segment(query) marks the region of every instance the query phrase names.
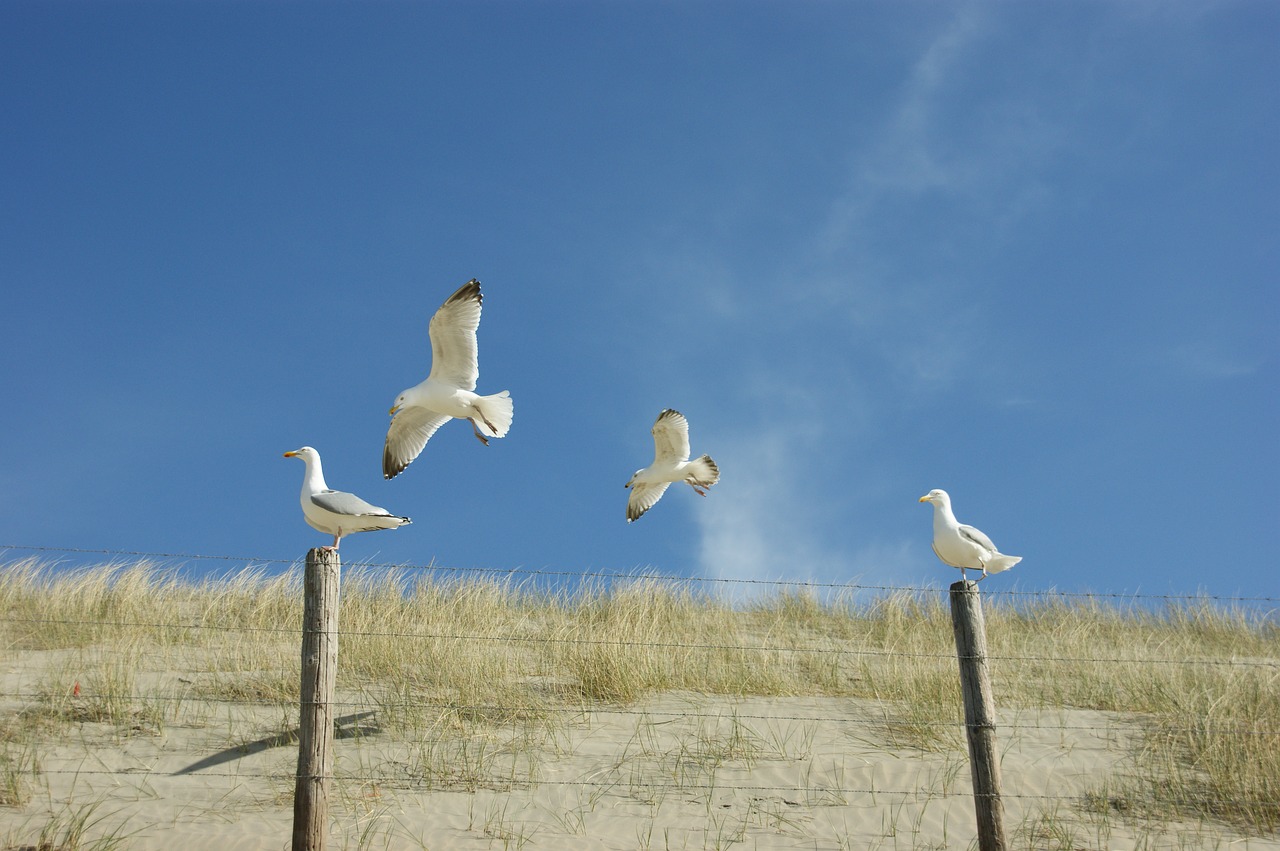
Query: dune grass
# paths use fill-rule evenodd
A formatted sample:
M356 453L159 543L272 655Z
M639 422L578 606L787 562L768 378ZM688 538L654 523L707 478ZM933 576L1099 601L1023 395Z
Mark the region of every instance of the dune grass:
M422 742L418 762L402 770L422 783L464 789L536 776L531 735L544 748L578 709L629 704L665 691L732 696L834 696L878 700L881 731L893 746L938 751L963 749L959 687L946 594L897 592L871 599L783 592L734 605L691 584L642 579L559 592L500 580L442 580L418 573L345 570L340 629L339 714L367 709L376 714L378 728L412 735ZM1280 831L1280 635L1275 618L1195 600L1154 609L1084 598L1002 599L997 595L984 603L993 683L1000 707L1069 707L1132 714L1145 729L1127 785L1107 788L1104 799L1144 813L1223 821L1257 835ZM99 720L135 731L216 721L191 715L203 701L265 705L296 719L302 588L298 570L274 576L257 569L194 582L146 561L69 570L27 559L0 566L0 630L6 659L38 653L44 669L38 681L0 698L0 805L21 805L39 771L39 749L68 725ZM492 731L516 721L524 733L495 738Z

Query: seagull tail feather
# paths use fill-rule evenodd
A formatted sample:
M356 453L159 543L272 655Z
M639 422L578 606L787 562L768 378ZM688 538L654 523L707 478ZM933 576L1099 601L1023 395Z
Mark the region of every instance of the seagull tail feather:
M479 429L495 437L501 438L507 435L513 420L513 403L510 397L509 391L504 390L496 394L480 397L476 404L484 418L477 423ZM491 430L484 420L488 421L495 428Z
M699 486L709 487L719 481L720 473L718 467L709 455L704 455L690 462L688 475L685 480Z
M1002 572L1012 567L1021 561L1023 557L998 554L985 564L985 570L987 574L993 574Z

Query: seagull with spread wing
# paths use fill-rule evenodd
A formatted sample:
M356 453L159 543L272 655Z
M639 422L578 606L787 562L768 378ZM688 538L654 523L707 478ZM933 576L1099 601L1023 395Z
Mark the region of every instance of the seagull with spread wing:
M397 516L350 493L331 490L325 483L320 456L317 450L308 446L284 453L284 457L299 457L307 464L301 494L301 504L306 522L318 531L335 536L333 546L323 548L338 550L341 537L353 533L395 528L412 523L408 517Z
M478 377L477 331L481 315L482 298L479 281L473 278L447 299L430 320L429 329L432 352L431 370L424 381L400 393L390 411L393 418L384 445L383 472L385 479L394 478L417 457L433 434L452 418L469 420L477 438L487 446L490 437L505 437L513 421L513 404L508 391L482 396L475 393Z
M691 454L687 419L677 411L665 408L659 415L651 430L655 445L655 459L649 467L636 471L624 487L631 489L627 507L627 519L629 523L639 518L658 501L672 482L686 482L701 496L706 496L706 490L720 479L718 467L708 454L690 461Z
M945 490L934 489L917 500L922 503L930 503L933 507L933 549L938 558L945 564L962 570L962 580L967 580L965 569L981 569L984 579L990 574L999 573L1016 565L1023 558L1001 554L989 537L977 528L959 523L952 510L950 498Z

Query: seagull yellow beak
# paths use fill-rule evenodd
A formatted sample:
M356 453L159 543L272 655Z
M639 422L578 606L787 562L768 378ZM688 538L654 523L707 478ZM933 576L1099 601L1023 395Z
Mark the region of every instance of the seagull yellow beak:
M298 452L294 451L288 451L283 454L283 457L296 457Z
M922 503L931 501L928 495L926 495L919 498L918 502Z
M397 413L399 409L399 405L393 405L389 411L389 415L393 416Z

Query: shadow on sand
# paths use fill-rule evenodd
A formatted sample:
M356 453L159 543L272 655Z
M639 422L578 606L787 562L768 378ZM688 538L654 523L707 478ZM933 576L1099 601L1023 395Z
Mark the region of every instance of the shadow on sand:
M272 748L297 744L299 729L294 729L220 751L178 771L174 772L171 776L185 775L228 763ZM334 723L334 736L337 740L373 735L381 731L376 723L362 723L376 715L372 710L335 718Z

